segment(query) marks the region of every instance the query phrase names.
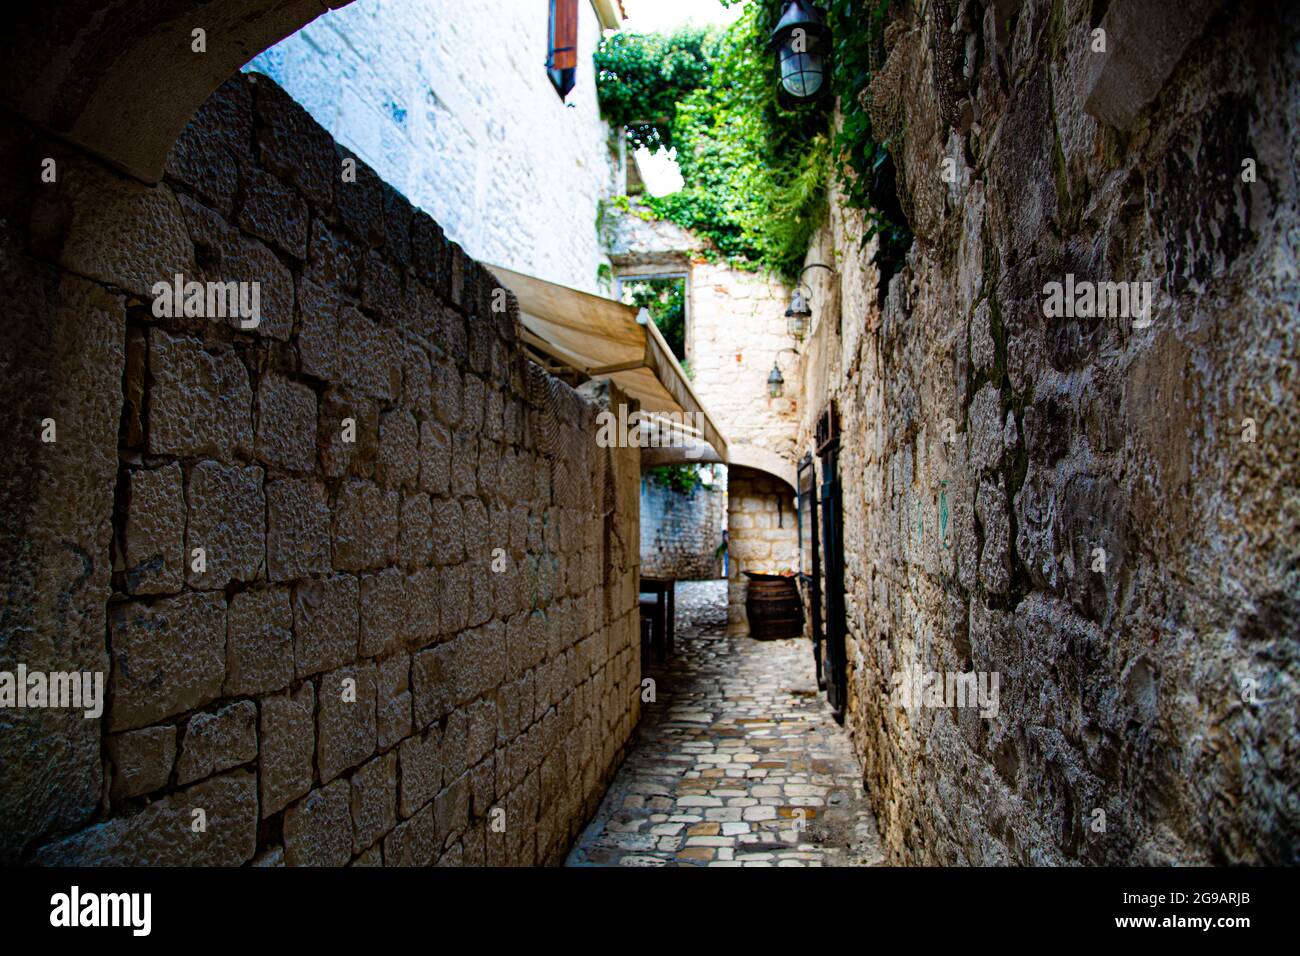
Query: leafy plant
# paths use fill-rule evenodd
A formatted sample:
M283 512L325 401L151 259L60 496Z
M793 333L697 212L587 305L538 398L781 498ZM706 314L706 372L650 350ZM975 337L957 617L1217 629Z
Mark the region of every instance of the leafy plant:
M683 30L669 35L615 34L603 41L596 56L600 101L609 121L629 125L629 140L649 148L674 148L684 183L682 191L662 197L644 197L644 208L710 240L713 254L741 268L770 270L790 281L800 271L811 237L825 218L828 177L835 172L851 207L867 210L868 235L882 238L877 263L892 274L911 240L894 193L893 168L886 143L875 141L863 97L873 69L883 58L883 31L890 9L889 0L828 0L824 4L833 39L831 96L820 103L787 108L777 99L777 77L767 39L784 5L778 0L749 0L736 21L724 31ZM828 107L838 100L843 118L839 133L832 132ZM741 0L721 0L727 7Z
M660 466L646 471L646 478L651 482L681 494L690 494L703 483L700 471L700 466L691 464Z
M683 278L653 278L643 279L625 278L622 287L633 306L646 309L676 357L680 360L685 357L685 284Z

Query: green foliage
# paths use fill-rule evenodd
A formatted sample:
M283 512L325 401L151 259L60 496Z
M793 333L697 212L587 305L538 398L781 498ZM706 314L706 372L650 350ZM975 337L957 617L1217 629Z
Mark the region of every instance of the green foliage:
M878 235L881 241L875 261L882 274L882 296L890 277L898 270L911 243L911 233L897 198L895 171L888 143L876 140L865 102L873 71L884 63L884 29L887 23L892 0L825 0L824 6L832 33L832 90L839 102L842 120L834 145L836 174L849 206L865 211L867 228L862 238L864 242Z
M685 357L685 280L681 278L653 278L641 280L629 278L622 283L625 296L630 305L647 310L676 357L680 360Z
M614 126L627 126L630 145L654 150L674 147L674 131L678 102L707 81L718 42L717 32L696 28L687 28L668 35L615 33L601 41L594 58L597 71L599 103L605 116Z
M838 98L845 122L837 135L830 129L829 108L835 99L787 108L778 101L776 67L767 39L784 5L778 0L750 0L732 25L722 32L687 30L670 35L615 34L603 41L597 56L600 102L609 121L628 124L633 145L674 149L685 187L674 195L643 198L645 208L710 240L715 254L742 268L770 270L789 280L799 273L810 239L825 217L827 183L834 169L851 206L868 210L869 235L881 235L881 268L900 259L911 240L893 192L893 168L886 144L875 142L861 97L883 52L883 32L890 0L825 0L824 5L833 37L831 90ZM741 0L720 0L729 6Z
M681 494L690 494L703 483L699 465L685 464L683 465L669 465L653 468L646 472L647 480Z

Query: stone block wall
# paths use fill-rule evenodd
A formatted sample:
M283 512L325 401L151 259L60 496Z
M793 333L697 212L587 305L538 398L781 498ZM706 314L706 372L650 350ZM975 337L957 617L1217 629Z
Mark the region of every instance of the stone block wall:
M4 178L0 282L16 310L1 335L8 458L0 488L0 576L6 596L0 635L0 671L93 671L107 676L107 706L95 719L67 709L5 710L0 732L0 859L51 864L455 865L557 863L595 808L638 717L638 450L597 448L594 404L526 361L517 341L517 307L488 273L361 162L354 183L339 175L349 154L265 76L239 75L214 94L174 146L164 183L146 187L23 127L7 124L0 156ZM185 280L260 283L261 321L155 314L154 283ZM54 159L55 181L39 180L44 157ZM41 441L47 418L58 428L55 442Z
M1224 4L1146 101L1126 106L1123 132L1096 118L1085 105L1099 70L1142 68L1144 36L1178 6L1115 22L1106 5L1070 0L1002 4L963 4L954 22L935 22L953 3L899 19L887 31L888 60L872 82L873 126L891 142L915 247L879 305L872 244L861 249L862 216L835 200L825 241L841 251L842 331L824 325L809 348L800 450L811 447L815 418L830 401L840 409L848 618L849 720L889 857L898 864L1121 864L1296 863L1300 836L1297 681L1300 676L1296 490L1300 485L1300 286L1295 158L1300 150L1300 23L1286 3ZM1088 281L1151 281L1156 291L1149 327L1129 316L1047 318L1044 287L1069 275ZM1000 709L988 720L968 708L903 708L892 693L894 677L910 670L999 673ZM1109 26L1110 55L1092 52L1093 29ZM966 51L951 63L931 64L936 50Z
M772 573L798 570L798 521L794 493L783 481L757 471L732 468L729 477L729 522L728 627L734 633L745 632L749 626L745 607L747 578L743 574L745 570Z
M679 492L643 477L640 500L640 551L641 573L646 576L684 580L714 579L721 576L721 559L717 552L727 514L727 493L725 484L717 482L712 486L699 485L688 493Z

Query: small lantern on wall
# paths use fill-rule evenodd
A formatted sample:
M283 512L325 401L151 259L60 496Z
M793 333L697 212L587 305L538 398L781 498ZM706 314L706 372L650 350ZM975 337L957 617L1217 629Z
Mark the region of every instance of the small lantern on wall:
M779 350L774 358L774 364L767 380L769 397L773 399L781 398L784 393L784 379L779 366L779 356L788 351L798 356L797 349L785 348Z
M783 100L793 103L805 102L815 99L826 90L827 58L830 47L830 33L822 13L815 5L798 0L790 0L784 7L781 17L770 35L770 48L775 52L780 76L780 94Z
M807 266L801 271L785 315L788 320L788 331L800 343L808 333L810 327L812 312L808 296L805 292L806 286L803 281L803 276L812 269L819 268L825 269L835 275L839 275L830 266L820 263L814 263Z
M768 384L769 396L774 399L782 397L784 389L784 380L778 365L774 359L774 366L768 378Z
M789 307L784 314L788 320L788 329L790 333L797 341L802 342L808 331L812 313L802 289L797 287L794 292Z

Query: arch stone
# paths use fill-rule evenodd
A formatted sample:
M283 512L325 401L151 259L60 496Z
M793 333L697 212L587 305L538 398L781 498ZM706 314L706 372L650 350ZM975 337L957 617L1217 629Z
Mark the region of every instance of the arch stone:
M795 463L775 452L759 446L733 443L728 445L728 463L730 467L746 468L765 473L779 479L789 486L790 490L797 493L797 469Z
M0 102L42 128L85 149L132 176L149 183L160 181L168 151L198 108L228 78L259 53L331 9L345 5L349 0L130 0L109 6L99 0L71 0L61 3L34 3L7 25L0 42L4 65L0 87ZM193 30L204 29L206 52L193 52Z

